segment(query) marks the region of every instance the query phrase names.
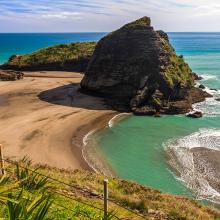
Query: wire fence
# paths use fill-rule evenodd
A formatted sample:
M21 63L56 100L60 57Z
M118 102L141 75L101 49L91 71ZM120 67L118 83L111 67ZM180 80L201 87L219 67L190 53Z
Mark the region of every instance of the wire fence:
M101 211L102 213L103 211L103 209L96 207L90 204L86 203L83 202L73 198L66 195L50 189L46 191L51 192L62 196L71 200L75 202L80 203L84 205L88 206ZM53 204L56 206L69 211L72 212L76 211L75 210L60 204L54 201L53 200ZM85 214L78 212L77 215L85 216L87 214L83 213ZM9 173L13 175L14 173L11 171L7 170L7 173ZM96 219L90 216L89 215L89 219L93 220L97 220ZM118 216L113 216L117 219L123 220L122 219L117 217ZM29 193L33 195L33 193L28 190L27 189L28 193Z
M54 182L65 185L78 191L86 193L96 198L105 202L104 200L105 198L106 197L101 194L97 194L88 190L77 185L70 184L60 180L44 174L30 168L21 164L21 163L9 159L3 158L2 152L0 149L0 162L2 174L5 174L5 167L4 162L8 163L12 165L17 166L20 168L25 169L29 171L38 175L46 178L52 182ZM59 195L67 198L73 201L84 205L100 211L104 213L105 213L106 209L105 211L104 208L101 208L96 206L82 201L77 199L78 198L73 198L73 197L58 191L51 189L48 190ZM131 209L122 205L118 202L113 199L111 199L107 197L108 202L110 202L116 206L129 212L136 216L141 218L143 219L147 219L145 216L139 213L138 213ZM118 219L122 219L124 218L120 218L115 215L114 214L114 218ZM62 206L62 208L70 210L69 209L69 208ZM61 206L62 205L56 204L59 206Z

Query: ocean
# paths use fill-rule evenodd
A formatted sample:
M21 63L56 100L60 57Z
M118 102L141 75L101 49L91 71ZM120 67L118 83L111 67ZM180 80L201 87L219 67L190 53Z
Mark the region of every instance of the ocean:
M70 43L75 42L96 41L98 40L106 34L104 33L0 33L0 64L2 64L7 61L10 56L16 54L25 54L30 53L36 50L47 47L59 44Z
M93 152L90 146L96 146L96 154L107 161L107 171L109 171L109 167L116 176L158 189L165 192L193 197L199 200L208 200L216 203L220 203L220 136L220 101L215 100L220 98L220 33L169 33L170 41L175 48L178 54L182 54L190 65L193 71L204 77L202 81L198 82L206 86L206 90L213 94L213 98L209 98L205 102L194 105L194 108L204 111L204 117L200 119L191 119L183 115L179 116L164 116L160 118L133 116L128 116L124 118L119 122L120 115L110 122L108 127L102 131L95 134L89 138L93 145L87 145L87 150ZM92 155L87 153L87 156L91 156L92 165L97 169L100 164L95 165L97 160Z
M110 122L108 126L103 130L91 135L87 135L85 141L84 152L87 158L96 169L105 169L124 179L132 180L141 184L153 187L162 191L180 195L185 195L199 199L205 199L210 200L216 203L220 203L220 164L218 160L220 157L220 102L215 99L220 98L220 33L169 33L170 41L175 48L178 54L182 54L190 65L193 71L202 76L203 80L199 82L205 85L207 90L213 94L213 98L209 98L205 102L197 104L194 107L204 112L204 117L200 119L193 119L183 116L164 116L160 118L128 116L119 121L120 115ZM0 63L4 63L13 54L23 54L33 52L34 50L57 44L81 41L97 41L106 33L80 33L42 34L38 34L0 34ZM97 164L97 155L106 161L104 168L102 163Z

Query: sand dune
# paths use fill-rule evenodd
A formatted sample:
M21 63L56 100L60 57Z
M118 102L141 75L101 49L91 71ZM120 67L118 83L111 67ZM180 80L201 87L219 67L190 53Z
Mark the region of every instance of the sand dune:
M82 139L86 133L95 127L100 127L107 123L108 120L113 117L116 113L108 108L104 103L103 99L82 94L78 90L82 76L80 73L60 72L27 72L25 77L22 81L8 82L0 82L0 124L1 128L0 137L0 143L4 145L4 154L12 158L20 158L27 156L37 163L43 163L60 168L64 168L81 169L79 168L89 169L81 154Z

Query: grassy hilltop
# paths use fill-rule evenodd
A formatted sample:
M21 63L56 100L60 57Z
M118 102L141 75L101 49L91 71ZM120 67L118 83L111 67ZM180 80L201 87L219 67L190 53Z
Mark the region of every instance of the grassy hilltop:
M96 42L77 42L79 43L63 44L52 46L47 48L41 49L33 53L24 55L14 55L10 57L9 61L1 67L7 69L24 70L37 70L35 71L44 70L58 70L73 71L77 71L81 72L85 70L96 46Z
M79 171L61 170L44 166L39 166L37 172L44 174L61 181L67 183L67 185L49 179L31 172L24 168L8 164L6 177L1 179L0 184L0 200L2 204L0 211L0 218L8 219L25 220L29 219L33 220L48 219L103 219L103 201L99 197L103 192L103 182L104 176L84 171ZM169 195L150 188L141 186L135 183L130 182L117 179L109 178L109 194L110 200L114 200L115 203L109 202L109 208L110 214L108 219L156 219L183 220L217 220L220 216L220 212L210 208L203 206L197 202L186 198ZM30 168L35 169L27 160L23 160L19 165ZM133 212L128 211L132 208ZM100 209L96 209L92 206L94 206Z

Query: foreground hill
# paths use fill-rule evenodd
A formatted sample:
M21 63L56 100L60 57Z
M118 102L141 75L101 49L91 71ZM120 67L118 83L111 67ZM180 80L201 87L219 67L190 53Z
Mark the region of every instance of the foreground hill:
M12 201L1 205L0 217L8 218L8 213L19 213L22 217L24 206L28 207L25 219L103 219L103 202L102 198L103 192L103 181L105 177L100 175L84 171L61 170L45 166L33 166L26 158L25 160L20 161L18 165L12 163L7 163L7 171L9 179L1 181L1 190L5 186L10 186L7 190L11 192L10 197ZM108 219L148 219L155 220L159 219L164 220L217 220L220 214L217 210L203 206L195 201L185 198L162 193L156 190L123 180L109 178L109 198L110 196L109 209L110 215ZM43 207L45 218L34 218L29 216L35 216ZM28 169L35 170L39 173L48 176L48 178L32 172ZM18 203L13 204L14 200Z
M86 68L95 48L96 44L95 42L78 43L64 44L54 46L39 50L31 54L21 55L12 55L8 62L1 66L1 68L5 69L26 70L31 71L50 70L74 71L83 72Z

